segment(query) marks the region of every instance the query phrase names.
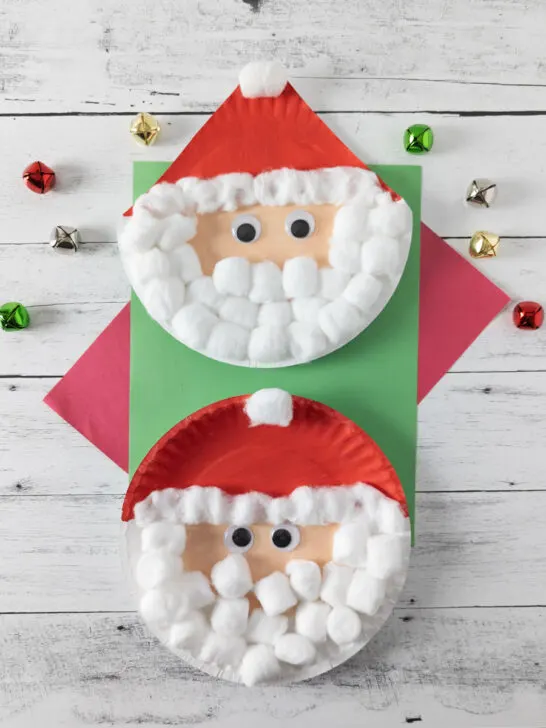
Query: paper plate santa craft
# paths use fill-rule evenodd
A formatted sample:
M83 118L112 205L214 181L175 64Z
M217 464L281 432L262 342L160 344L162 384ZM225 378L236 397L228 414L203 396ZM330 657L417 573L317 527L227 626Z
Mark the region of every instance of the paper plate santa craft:
M130 565L139 591L140 613L153 632L178 655L210 674L249 685L303 679L331 669L356 653L376 633L391 612L404 583L410 552L409 522L403 490L394 469L377 445L354 423L327 406L271 388L210 405L180 422L159 440L139 466L128 489L123 508Z
M412 222L409 206L393 192L346 147L318 117L287 82L283 68L275 63L254 63L242 69L239 86L206 123L156 185L137 200L119 243L123 264L132 286L150 315L173 336L194 350L219 361L246 366L282 366L311 361L341 347L365 329L383 309L398 285L409 252Z

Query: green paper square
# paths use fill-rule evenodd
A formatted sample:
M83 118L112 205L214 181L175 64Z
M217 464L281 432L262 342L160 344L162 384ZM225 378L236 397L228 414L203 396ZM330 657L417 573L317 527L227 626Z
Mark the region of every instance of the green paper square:
M379 445L393 464L404 487L412 523L414 518L417 421L417 391L421 167L374 165L372 169L407 201L413 212L413 237L408 261L400 284L385 309L365 331L342 349L311 363L284 368L264 369L232 366L214 361L191 350L173 338L149 317L136 295L132 293L131 312L130 445L130 476L134 472L145 455L160 437L180 420L210 403L237 395L249 393L265 387L280 387L292 393L320 401L343 413L364 429ZM160 162L135 162L134 167L134 199L146 192L171 164Z

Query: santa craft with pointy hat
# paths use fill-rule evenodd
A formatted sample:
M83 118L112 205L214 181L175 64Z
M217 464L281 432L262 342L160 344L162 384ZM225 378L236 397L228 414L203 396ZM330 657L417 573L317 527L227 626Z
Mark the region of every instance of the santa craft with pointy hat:
M285 69L275 63L255 63L242 69L239 86L211 117L156 184L135 202L132 216L120 238L120 250L129 281L151 316L182 343L212 358L234 364L254 366L281 366L310 361L341 347L370 324L390 299L402 275L411 240L411 213L406 203L388 188L333 133L305 103L286 79Z
M123 518L131 528L132 564L140 593L140 613L156 634L171 648L206 671L248 684L309 677L331 668L361 648L386 620L403 585L409 556L409 523L403 490L394 469L377 445L354 423L325 405L278 390L269 389L215 403L183 420L162 437L138 467L124 501Z

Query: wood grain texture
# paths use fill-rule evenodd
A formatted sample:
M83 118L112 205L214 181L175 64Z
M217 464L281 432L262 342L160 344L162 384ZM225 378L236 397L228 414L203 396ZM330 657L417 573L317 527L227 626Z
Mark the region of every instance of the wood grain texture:
M238 728L251 728L258 722L263 728L314 726L325 728L342 723L345 728L391 728L414 722L424 728L490 728L540 726L546 711L546 694L539 686L546 682L543 646L535 639L546 616L546 608L428 610L398 609L371 643L353 659L323 677L292 686L248 689L213 680L181 663L155 641L132 614L10 615L0 616L0 639L5 677L0 685L0 718L5 728L25 728L38 725L72 728L112 726L158 728L187 725Z

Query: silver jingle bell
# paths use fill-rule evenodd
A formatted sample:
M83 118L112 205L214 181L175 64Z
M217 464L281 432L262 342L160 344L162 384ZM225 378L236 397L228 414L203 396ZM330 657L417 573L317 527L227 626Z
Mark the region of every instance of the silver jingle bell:
M81 237L78 229L69 226L59 225L54 228L51 234L50 241L50 246L60 253L68 254L77 252L81 242Z
M490 180L482 178L474 179L469 186L466 193L466 203L478 207L482 207L489 208L495 200L497 192L497 187L495 183Z

